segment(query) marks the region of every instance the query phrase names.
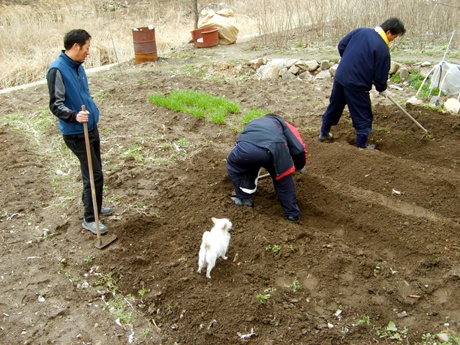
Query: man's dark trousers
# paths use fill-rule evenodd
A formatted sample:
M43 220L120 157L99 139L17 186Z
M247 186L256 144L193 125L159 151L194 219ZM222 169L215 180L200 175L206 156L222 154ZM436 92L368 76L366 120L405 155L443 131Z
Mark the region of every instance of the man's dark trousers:
M63 137L66 144L79 159L83 182L82 200L84 207L84 218L87 222L91 222L95 221L93 207L89 169L84 134L78 134L76 135L64 135ZM96 127L95 129L89 132L89 136L95 187L97 204L97 208L100 212L102 205L103 183L103 178L100 147L100 140L98 130Z

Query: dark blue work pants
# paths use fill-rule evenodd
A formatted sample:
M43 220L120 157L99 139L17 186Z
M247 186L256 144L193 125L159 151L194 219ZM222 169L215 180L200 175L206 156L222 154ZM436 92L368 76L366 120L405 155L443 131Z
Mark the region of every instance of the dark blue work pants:
M333 125L337 125L342 115L345 105L347 105L349 110L353 125L357 136L365 136L367 142L367 138L372 130L372 126L373 116L369 94L369 92L352 90L345 88L340 84L336 82L334 82L330 98L330 103L322 117L322 126L321 131L323 134L328 133Z

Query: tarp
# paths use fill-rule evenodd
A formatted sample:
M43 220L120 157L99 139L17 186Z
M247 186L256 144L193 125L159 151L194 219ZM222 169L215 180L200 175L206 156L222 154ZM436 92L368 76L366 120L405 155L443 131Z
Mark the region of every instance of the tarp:
M432 74L430 86L430 90L437 88L445 95L456 95L460 94L460 65L450 63L443 61L436 65L432 70Z
M230 9L224 9L217 12L210 10L201 10L200 17L198 23L198 29L216 27L219 29L219 44L232 44L236 42L239 31L235 24L235 19L233 11Z

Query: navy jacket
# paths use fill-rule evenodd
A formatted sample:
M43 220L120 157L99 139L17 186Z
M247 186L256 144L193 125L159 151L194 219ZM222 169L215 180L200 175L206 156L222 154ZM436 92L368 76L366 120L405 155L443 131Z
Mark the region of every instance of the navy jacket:
M86 74L82 64L71 59L63 51L60 55L50 66L47 73L47 79L50 97L50 101L49 106L51 111L59 120L59 129L63 135L84 134L83 124L76 121L76 115L81 109L82 105L85 105L90 114L88 120L88 128L90 132L96 127L99 120L99 111L90 94Z
M378 92L386 90L391 58L388 46L378 32L370 28L359 28L352 31L344 37L338 44L338 48L341 59L335 75L335 81L342 85L343 87L360 91L370 91L373 83Z
M297 129L292 125L281 118L273 114L268 114L262 117L257 118L248 123L248 124L237 138L237 142L243 141L251 143L259 147L266 148L272 154L275 168L276 178L278 180L292 173L296 170L302 169L306 165L308 153Z

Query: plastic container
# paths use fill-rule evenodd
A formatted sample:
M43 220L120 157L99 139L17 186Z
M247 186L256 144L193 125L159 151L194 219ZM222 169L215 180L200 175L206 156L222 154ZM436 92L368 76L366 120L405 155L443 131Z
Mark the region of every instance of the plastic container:
M217 46L219 43L218 28L212 27L210 28L206 28L198 29L191 31L193 41L194 41L195 46L199 48Z

